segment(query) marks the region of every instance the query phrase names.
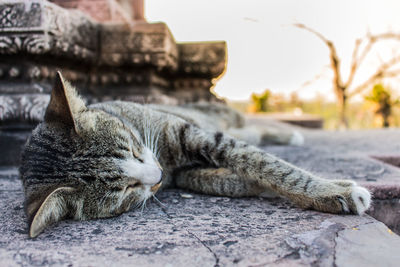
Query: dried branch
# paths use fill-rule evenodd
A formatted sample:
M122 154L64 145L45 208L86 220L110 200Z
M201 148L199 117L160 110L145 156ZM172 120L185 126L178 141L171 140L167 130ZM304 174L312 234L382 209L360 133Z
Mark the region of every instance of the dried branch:
M348 97L351 97L362 92L364 90L371 84L382 78L394 77L400 74L400 70L389 70L390 68L399 63L400 63L400 56L398 56L393 58L387 62L383 63L372 76L371 76L365 81L358 86L350 93L349 93Z
M340 123L346 127L347 125L346 112L346 103L349 98L361 92L371 84L382 78L391 77L398 77L400 74L400 69L393 70L393 66L400 63L400 56L395 56L390 60L381 64L374 74L369 77L368 79L358 86L350 94L349 90L354 80L354 78L360 66L363 62L370 52L374 44L381 40L388 39L400 41L400 34L392 33L391 32L375 35L367 34L367 36L362 39L357 39L353 50L350 68L350 72L346 82L343 83L340 73L340 60L338 57L335 46L332 41L328 40L325 36L303 24L294 24L295 27L305 30L315 35L327 45L330 51L330 67L332 70L334 75L333 82L333 87L335 91L338 102ZM303 84L307 86L310 82Z
M358 51L360 46L363 41L362 39L358 39L357 38L355 47L353 51L352 61L350 71L350 73L346 82L344 85L346 88L350 86L353 81L358 68L361 64L371 49L374 43L375 43L375 39L371 38L369 38L369 41L364 48L359 57L358 55Z
M357 39L356 42L353 52L352 59L351 67L349 76L345 84L344 84L346 88L351 86L352 83L354 79L354 77L359 67L362 63L365 58L368 54L375 43L382 40L396 40L400 41L400 34L392 33L384 33L382 34L373 35L369 34L363 39ZM360 55L358 57L358 51L360 46L363 42L367 42L367 43L364 48Z
M303 29L312 33L322 40L322 41L326 43L330 42L332 41L330 41L320 33L312 29L301 23L297 23L293 25L298 28Z
M329 68L330 70L330 66L328 65L327 65L322 68L321 72L316 75L311 79L306 81L302 84L301 85L299 89L305 88L306 87L312 84L322 78L325 74L326 68Z
M380 34L372 35L371 34L370 38L373 38L377 40L380 39L385 39L400 40L400 34L398 33L389 32Z
M361 39L357 39L355 42L355 45L353 51L351 63L350 72L347 82L345 84L346 87L348 87L350 83L351 84L353 80L357 69L359 65L358 55L358 51L362 42L362 40Z
M333 42L328 39L320 33L310 28L303 24L299 23L295 24L293 26L303 29L312 33L315 35L325 43L328 47L330 51L330 55L331 67L333 71L334 75L334 81L336 90L339 90L339 88L343 88L343 85L340 73L340 61L337 55L336 48L333 43Z

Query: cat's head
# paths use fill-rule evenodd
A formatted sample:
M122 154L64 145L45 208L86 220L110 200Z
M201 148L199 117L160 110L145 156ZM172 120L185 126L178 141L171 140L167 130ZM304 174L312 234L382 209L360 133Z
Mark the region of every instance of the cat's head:
M152 151L144 145L141 137L137 131L129 127L116 117L94 108L88 108L76 93L75 89L62 79L62 75L58 73L49 104L46 110L44 121L38 125L27 142L23 153L20 171L25 191L26 201L25 205L30 224L30 236L35 237L49 225L68 217L78 219L89 219L116 216L136 206L140 205L157 191L161 183L161 168Z

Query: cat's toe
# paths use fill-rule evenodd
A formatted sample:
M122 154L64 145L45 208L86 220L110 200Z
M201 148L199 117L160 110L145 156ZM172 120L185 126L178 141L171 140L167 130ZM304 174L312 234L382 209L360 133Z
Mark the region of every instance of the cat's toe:
M354 204L354 213L361 215L370 207L371 203L371 195L369 191L363 187L362 187L355 185L352 187L351 198Z
M339 201L341 205L341 209L342 213L350 213L350 210L346 200L341 196L337 196L337 200Z

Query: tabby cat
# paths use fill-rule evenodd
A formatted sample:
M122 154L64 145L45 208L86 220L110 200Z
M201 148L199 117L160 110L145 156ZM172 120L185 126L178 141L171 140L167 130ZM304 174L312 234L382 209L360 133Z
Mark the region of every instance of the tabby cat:
M30 227L29 235L34 238L49 225L65 218L83 220L115 216L139 206L152 196L163 186L172 185L202 193L229 197L255 196L268 192L285 196L300 207L333 213L348 213L361 214L369 208L371 200L370 193L350 180L327 180L317 177L257 148L249 143L258 144L268 141L284 143L301 141L299 135L275 134L254 128L250 130L243 129L243 118L236 112L223 105L211 104L195 104L177 107L157 105L142 105L120 101L108 102L86 106L71 85L58 73L44 119L33 131L25 146L20 169L26 200L25 205Z

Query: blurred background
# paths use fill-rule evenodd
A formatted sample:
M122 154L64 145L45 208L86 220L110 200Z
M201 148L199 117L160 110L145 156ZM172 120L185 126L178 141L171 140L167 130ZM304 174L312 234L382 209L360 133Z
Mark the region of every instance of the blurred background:
M171 0L146 0L145 5L145 15L148 21L163 21L169 26L177 41L223 40L227 42L228 53L227 68L213 89L218 96L224 98L232 106L244 112L284 113L286 119L290 113L297 117L312 114L324 119L324 128L331 129L347 127L353 129L372 128L400 125L399 80L400 17L398 13L400 2L393 0L344 1L292 0L269 1L261 0L236 1L222 0L185 1Z

